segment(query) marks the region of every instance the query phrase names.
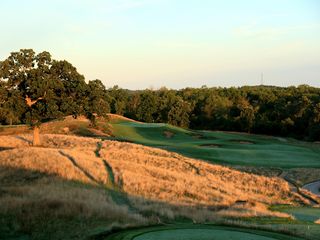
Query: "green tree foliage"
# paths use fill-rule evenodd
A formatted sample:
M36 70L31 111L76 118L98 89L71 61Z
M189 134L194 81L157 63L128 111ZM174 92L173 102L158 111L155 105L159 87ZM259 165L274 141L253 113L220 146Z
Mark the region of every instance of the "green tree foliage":
M96 123L96 115L105 117L108 112L109 114L110 110L110 106L108 100L106 89L102 82L99 80L91 80L93 81L89 81L86 91L86 95L87 97L86 101L85 113L89 120L90 119L93 125L97 124Z
M84 80L84 77L77 72L76 68L66 61L59 61L53 60L48 52L42 52L37 54L31 49L23 49L18 52L12 52L8 58L0 62L0 74L2 97L6 99L1 105L1 115L7 115L9 118L9 122L18 122L18 119L31 125L34 129L34 145L40 144L39 131L39 126L43 121L71 114L75 117L84 113L88 100L86 95L87 85Z
M126 107L128 99L128 94L126 90L119 88L117 85L112 88L108 90L108 95L109 93L110 99L109 101L111 113L120 114L120 115L124 115L126 111Z
M205 86L198 88L187 88L179 90L171 90L164 87L157 90L150 89L133 91L122 89L117 86L106 89L100 80L89 81L87 85L83 76L77 72L76 68L66 61L59 61L53 60L48 52L44 52L37 54L31 49L25 49L18 52L14 52L6 59L0 63L0 124L28 123L35 126L46 120L68 115L78 116L80 114L84 114L94 122L96 116L103 116L110 111L110 112L126 116L140 121L151 122L163 122L183 127L198 129L239 131L275 135L289 136L312 141L320 141L320 89L304 85L296 87L254 86L246 86L238 88L209 88Z
M210 88L206 87L198 88L189 88L178 90L169 90L165 88L161 88L156 91L147 90L139 91L126 91L126 95L122 98L118 98L121 104L127 100L124 115L137 120L149 122L164 122L179 126L197 129L220 130L226 130L247 132L287 136L310 140L320 140L320 89L304 85L297 87L290 87L286 88L270 86L259 86L235 88Z
M158 105L157 98L156 94L152 91L147 89L148 90L143 91L140 96L140 103L137 108L137 112L136 115L139 121L154 122L155 118L155 114L157 110Z
M171 105L171 108L169 112L168 113L168 123L170 123L170 124L182 127L189 127L189 117L191 112L191 108L189 103L188 102L183 100L181 97L177 97L176 101Z

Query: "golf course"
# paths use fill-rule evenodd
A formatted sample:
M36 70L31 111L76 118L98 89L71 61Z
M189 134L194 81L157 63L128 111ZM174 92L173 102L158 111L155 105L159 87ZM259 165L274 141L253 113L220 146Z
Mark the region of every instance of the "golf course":
M319 144L300 141L293 139L268 136L239 133L215 131L202 131L182 129L168 124L158 123L143 123L124 120L116 120L111 123L112 134L119 140L127 141L164 149L182 154L186 156L207 161L218 164L237 165L286 168L320 168L320 148Z

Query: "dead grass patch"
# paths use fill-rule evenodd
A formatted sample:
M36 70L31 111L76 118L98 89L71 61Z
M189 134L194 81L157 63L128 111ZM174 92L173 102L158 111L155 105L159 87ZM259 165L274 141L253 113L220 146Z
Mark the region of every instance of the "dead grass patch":
M291 192L287 182L277 177L268 177L251 174L185 157L178 154L159 149L129 143L113 141L101 141L97 139L62 135L46 134L41 135L42 147L30 147L27 142L33 137L29 135L21 135L17 138L13 136L0 137L0 147L14 147L15 149L0 151L0 165L3 169L16 168L27 170L31 172L38 172L39 175L30 175L33 182L37 182L43 178L42 174L59 177L66 180L71 180L96 185L110 185L110 176L103 161L105 159L113 174L113 180L125 192L130 196L130 200L139 211L152 211L170 218L182 216L202 221L225 216L268 216L276 213L270 212L265 206L271 204L298 204L304 201L298 194ZM61 203L53 195L46 208L65 208L69 206ZM10 178L10 174L0 171L3 180ZM99 144L101 148L97 156L96 152ZM40 192L40 184L35 188ZM31 203L31 209L37 204ZM251 204L238 205L242 202ZM26 175L22 179L28 179ZM39 205L44 204L37 201ZM50 195L49 190L46 195Z
M281 179L275 177L271 178L244 173L225 167L214 165L184 157L178 154L133 144L110 141L104 141L101 154L108 162L114 170L117 178L122 180L124 190L132 195L141 196L148 199L156 199L174 204L191 205L195 205L199 204L212 206L219 205L231 205L240 198L247 200L258 201L271 204L280 203L290 203L297 202L301 200L299 196L291 192L287 183Z

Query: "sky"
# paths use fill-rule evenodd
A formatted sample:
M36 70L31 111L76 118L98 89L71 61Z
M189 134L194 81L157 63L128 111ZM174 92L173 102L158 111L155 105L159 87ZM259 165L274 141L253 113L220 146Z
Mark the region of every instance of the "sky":
M209 87L220 86L224 87L250 85L267 85L288 86L304 84L320 87L320 0L163 0L0 0L1 21L0 44L0 60L6 59L11 52L31 47L38 53L42 51L49 51L53 58L59 60L66 60L73 64L87 80L100 79L108 87L115 85L130 89L158 88L164 86L171 88L200 87L204 85Z

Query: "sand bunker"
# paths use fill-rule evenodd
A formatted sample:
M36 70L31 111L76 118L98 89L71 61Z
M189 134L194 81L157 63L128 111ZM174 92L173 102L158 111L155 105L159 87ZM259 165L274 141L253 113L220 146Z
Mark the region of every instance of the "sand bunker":
M163 134L166 138L171 138L176 134L170 131L164 131Z
M203 144L199 146L201 147L206 147L217 148L223 146L220 144L211 143L209 144Z
M234 139L228 141L233 142L234 142L242 144L255 144L255 142L246 140Z
M193 138L197 139L210 140L214 140L218 138L211 136L206 136L201 134L191 133L192 134L188 134Z

